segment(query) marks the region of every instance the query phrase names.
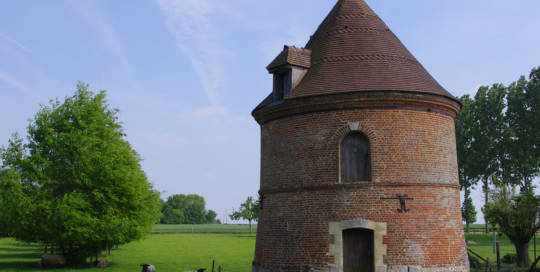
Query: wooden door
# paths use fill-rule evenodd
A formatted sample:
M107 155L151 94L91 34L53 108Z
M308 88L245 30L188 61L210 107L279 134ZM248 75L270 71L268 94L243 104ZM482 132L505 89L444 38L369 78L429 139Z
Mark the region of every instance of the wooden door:
M343 230L343 264L344 272L374 272L374 235L372 230L358 228L356 229Z

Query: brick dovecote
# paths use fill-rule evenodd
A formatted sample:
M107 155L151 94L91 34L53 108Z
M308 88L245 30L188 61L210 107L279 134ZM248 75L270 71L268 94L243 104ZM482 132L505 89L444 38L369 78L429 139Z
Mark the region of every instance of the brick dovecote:
M432 272L469 271L461 216L454 119L462 106L431 77L362 0L339 0L334 9L320 27L307 46L311 51L311 65L305 65L306 73L281 101L268 96L253 112L253 116L261 126L261 172L260 191L263 200L258 229L253 271L343 271L343 242L342 231L352 228L365 229L373 232L374 258L374 271L427 271ZM370 141L370 181L341 183L340 145L344 137L355 131L362 132ZM405 201L409 212L399 212L400 201L383 199L407 194L412 200ZM353 52L385 53L378 57L354 56ZM339 43L347 45L340 54ZM373 28L362 27L372 24Z

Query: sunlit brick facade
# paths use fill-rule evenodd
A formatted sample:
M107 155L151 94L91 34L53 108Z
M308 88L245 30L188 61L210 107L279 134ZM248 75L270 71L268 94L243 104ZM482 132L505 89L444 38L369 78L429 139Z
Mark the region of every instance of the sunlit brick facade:
M286 47L267 69L274 75L274 91L252 113L261 127L261 197L262 201L253 271L469 271L461 217L454 120L460 106L453 96L438 84L369 7L361 0L340 0L304 48ZM343 139L352 133L362 133L369 141L369 177L356 181L342 181L343 159L340 149ZM366 234L349 234L347 230L367 230Z

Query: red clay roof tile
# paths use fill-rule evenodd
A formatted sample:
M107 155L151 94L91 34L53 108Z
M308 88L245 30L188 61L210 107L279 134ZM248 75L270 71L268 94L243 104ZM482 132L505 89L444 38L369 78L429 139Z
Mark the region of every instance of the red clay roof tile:
M311 67L301 82L287 95L286 99L309 96L362 91L405 91L435 94L455 98L442 87L435 80L407 49L386 25L363 0L340 0L319 27L305 47L311 51ZM286 47L290 50L284 50L269 67L273 67L277 64L285 62L292 62L296 59L290 56L302 48ZM307 64L300 62L304 67L308 68Z
M306 68L310 68L311 63L310 59L311 55L311 50L307 49L299 48L293 46L289 46L285 45L283 50L267 67L268 70L271 71L274 69L284 65L292 65L301 67Z

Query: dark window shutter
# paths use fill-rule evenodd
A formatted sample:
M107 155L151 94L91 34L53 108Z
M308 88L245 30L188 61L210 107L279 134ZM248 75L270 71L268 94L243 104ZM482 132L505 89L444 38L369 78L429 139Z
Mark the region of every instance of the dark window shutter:
M282 78L282 83L283 97L284 97L290 92L292 83L292 74L291 70L288 70L288 71L280 75Z
M290 69L284 72L274 74L274 99L275 101L279 101L283 100L285 96L289 93L292 87L292 73Z
M366 181L370 180L370 151L369 140L364 134L357 132L352 132L344 138L341 144L341 181L345 182Z

